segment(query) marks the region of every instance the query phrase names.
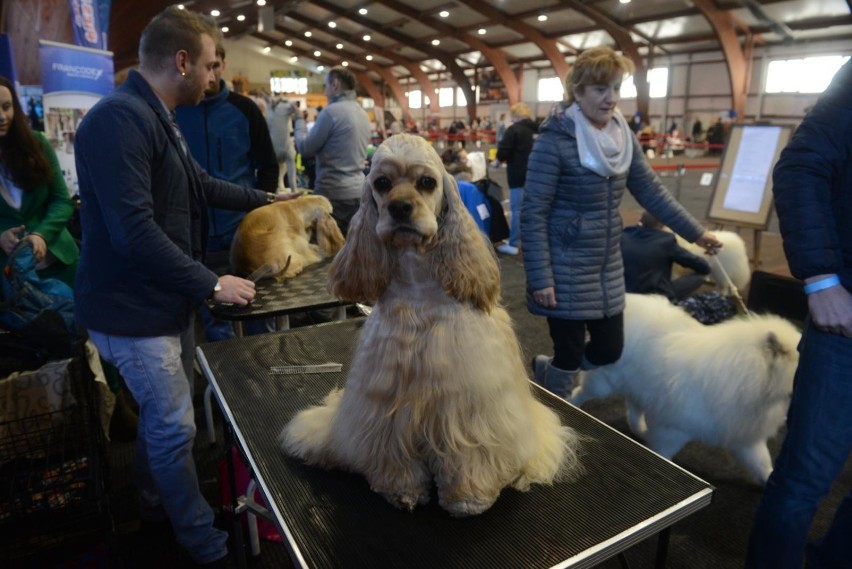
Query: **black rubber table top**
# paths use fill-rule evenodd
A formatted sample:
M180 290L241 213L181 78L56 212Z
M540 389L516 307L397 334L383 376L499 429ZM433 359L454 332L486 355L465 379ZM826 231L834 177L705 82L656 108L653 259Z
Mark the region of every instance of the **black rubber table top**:
M436 497L413 512L399 511L370 489L361 475L310 467L283 454L277 442L278 434L297 411L318 403L335 385L343 387L356 337L364 319L350 320L202 345L198 357L226 415L290 546L297 566L324 568L442 568L591 567L711 503L713 487L557 397L536 387L538 397L557 412L563 422L586 437L581 454L586 473L574 482L558 483L550 487L536 486L526 493L506 488L493 507L480 516L454 519L438 506ZM271 373L272 366L321 364L331 362L344 364L341 373L281 375Z
M226 320L242 320L285 315L297 312L333 307L343 304L326 290L328 272L331 261L327 261L307 267L303 272L293 278L278 282L273 279L262 279L256 283L256 296L250 305L243 307L232 305L208 303L211 313L218 318Z

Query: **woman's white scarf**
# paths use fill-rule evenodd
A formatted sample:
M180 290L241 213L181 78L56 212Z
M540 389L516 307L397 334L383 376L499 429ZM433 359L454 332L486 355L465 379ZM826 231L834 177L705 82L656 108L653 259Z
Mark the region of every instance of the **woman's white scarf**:
M614 120L603 130L596 128L582 112L578 104L571 104L566 112L575 122L575 133L580 161L583 166L604 177L624 174L630 167L632 156L631 132L621 113L616 109L614 113Z

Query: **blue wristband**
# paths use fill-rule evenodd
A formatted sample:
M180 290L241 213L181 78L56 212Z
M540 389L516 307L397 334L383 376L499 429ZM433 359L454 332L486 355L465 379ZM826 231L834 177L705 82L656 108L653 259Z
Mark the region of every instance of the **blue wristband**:
M809 295L815 292L836 286L840 284L840 278L836 275L832 275L825 278L805 285L804 290L805 294Z

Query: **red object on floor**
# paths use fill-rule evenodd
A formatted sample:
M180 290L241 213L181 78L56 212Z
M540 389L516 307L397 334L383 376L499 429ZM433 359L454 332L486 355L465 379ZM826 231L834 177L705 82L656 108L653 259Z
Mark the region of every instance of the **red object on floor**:
M230 518L233 510L231 491L230 477L227 457L218 464L220 495L220 504L223 510ZM230 451L233 462L237 488L242 494L246 491L251 480L249 470L236 447L231 447ZM258 535L262 540L274 542L283 542L283 538L275 526L264 518L257 516ZM254 501L261 506L267 507L259 491L255 490L253 497ZM248 532L247 519L245 516L242 521L243 531Z

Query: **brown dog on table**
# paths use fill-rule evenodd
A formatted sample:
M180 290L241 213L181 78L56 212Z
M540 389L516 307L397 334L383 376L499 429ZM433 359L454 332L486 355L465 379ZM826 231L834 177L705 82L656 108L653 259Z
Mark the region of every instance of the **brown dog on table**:
M324 196L310 195L291 200L272 203L249 212L240 223L231 247L230 257L231 267L237 275L250 275L265 265L272 267L272 275L279 281L296 276L306 268L336 254L343 245L345 239L331 215L332 205ZM317 243L310 243L315 232Z
M493 504L505 486L526 490L533 484L549 484L561 476L576 476L580 471L577 433L560 423L558 415L535 397L509 317L499 303L500 273L493 249L461 202L456 182L445 170L439 156L427 141L414 135L397 134L380 145L373 157L371 170L364 184L360 208L353 219L345 245L333 262L329 277L331 290L342 300L376 302L360 333L345 388L333 391L315 406L299 412L282 432L282 446L289 454L324 468L342 468L365 475L372 489L398 508L410 509L429 500L434 482L440 505L454 516L481 514Z

